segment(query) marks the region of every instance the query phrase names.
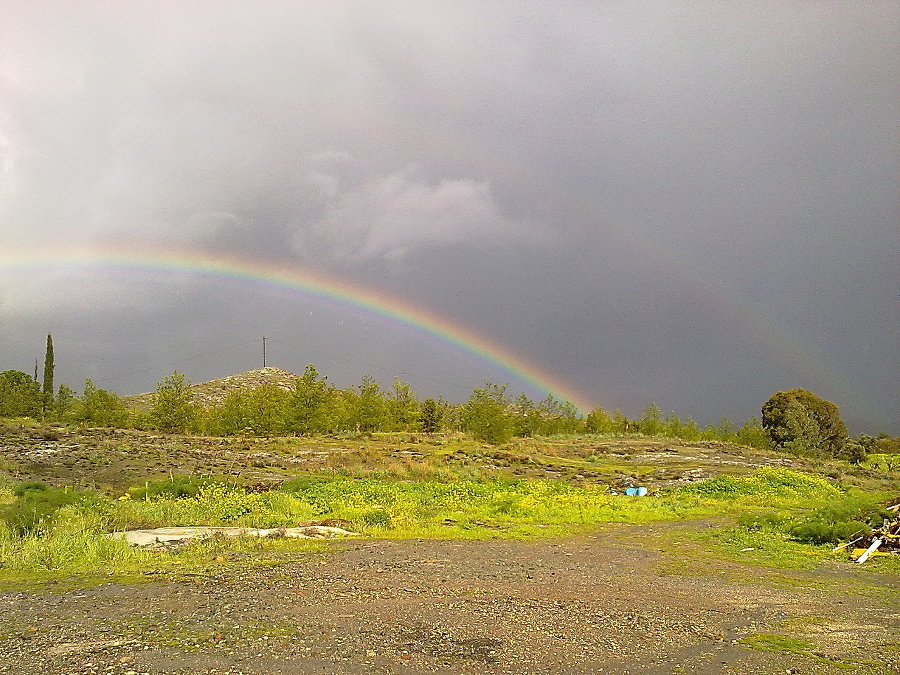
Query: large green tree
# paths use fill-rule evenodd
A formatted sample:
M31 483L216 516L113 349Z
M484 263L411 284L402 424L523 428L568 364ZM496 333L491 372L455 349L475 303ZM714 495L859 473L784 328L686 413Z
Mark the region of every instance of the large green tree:
M775 446L799 455L840 457L848 436L847 428L840 416L838 406L803 388L797 388L786 391L778 392L765 402L762 408L762 426Z

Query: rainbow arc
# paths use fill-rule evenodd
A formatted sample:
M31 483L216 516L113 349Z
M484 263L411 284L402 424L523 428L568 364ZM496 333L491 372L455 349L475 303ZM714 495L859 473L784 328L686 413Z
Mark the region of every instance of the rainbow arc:
M178 271L265 285L303 293L367 311L411 327L422 333L470 353L494 365L541 392L572 403L583 413L595 407L588 397L542 367L516 353L511 349L433 311L374 288L367 287L318 271L228 254L211 254L194 251L163 249L106 249L100 250L91 249L45 250L32 253L0 254L0 271L67 266L79 269L119 270L123 271L140 270L167 272Z

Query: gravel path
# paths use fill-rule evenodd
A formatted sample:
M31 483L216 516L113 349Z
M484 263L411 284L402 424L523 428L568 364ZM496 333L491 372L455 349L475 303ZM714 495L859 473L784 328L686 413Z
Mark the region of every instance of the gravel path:
M105 585L84 591L0 594L0 673L131 675L170 673L238 674L347 673L385 674L454 673L870 673L900 673L898 578L833 563L815 572L778 572L723 562L690 567L690 552L664 553L660 544L673 541L673 533L697 524L609 527L592 536L541 542L357 541L332 544L331 550L274 567L258 568L227 562L220 573L135 586ZM741 638L762 646L775 644L765 634L791 637L800 642L780 643L781 651L752 650Z

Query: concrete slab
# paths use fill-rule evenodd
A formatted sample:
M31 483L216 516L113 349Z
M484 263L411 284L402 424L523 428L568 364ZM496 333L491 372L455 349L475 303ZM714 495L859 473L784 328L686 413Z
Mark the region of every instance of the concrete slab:
M355 536L359 534L337 527L314 525L298 527L274 528L223 527L203 526L181 527L167 527L111 533L110 537L124 540L133 546L144 547L168 547L192 540L208 538L213 536L232 537L247 536L251 537L274 538L285 537L306 539Z

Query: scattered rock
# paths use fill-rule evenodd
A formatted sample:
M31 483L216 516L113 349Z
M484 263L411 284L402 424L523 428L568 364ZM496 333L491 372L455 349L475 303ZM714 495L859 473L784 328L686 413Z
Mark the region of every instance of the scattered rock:
M46 651L47 656L60 656L96 652L135 644L134 640L115 640L109 641L89 640L80 642L63 643L51 646Z

